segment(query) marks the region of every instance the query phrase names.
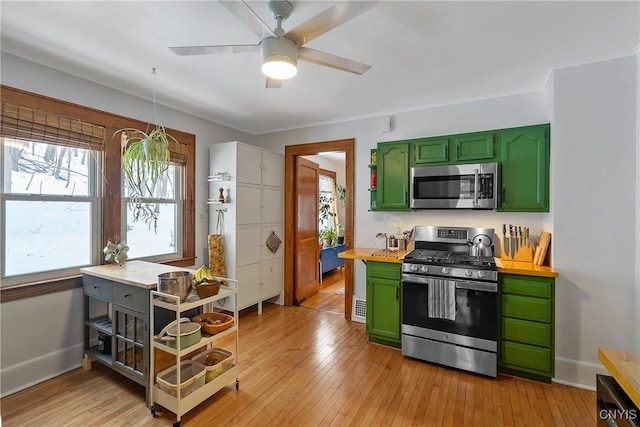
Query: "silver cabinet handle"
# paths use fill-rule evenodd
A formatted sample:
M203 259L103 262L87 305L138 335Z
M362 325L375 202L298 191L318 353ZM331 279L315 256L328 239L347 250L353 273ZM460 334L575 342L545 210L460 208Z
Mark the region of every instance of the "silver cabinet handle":
M478 201L479 183L479 173L478 169L474 169L474 205L478 205Z

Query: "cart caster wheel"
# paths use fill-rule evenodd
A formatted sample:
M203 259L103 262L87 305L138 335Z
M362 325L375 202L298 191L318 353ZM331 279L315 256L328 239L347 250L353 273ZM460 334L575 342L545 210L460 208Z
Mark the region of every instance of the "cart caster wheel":
M238 392L239 388L239 380L236 380L236 389Z
M155 418L156 416L156 410L155 406L153 406L150 408L152 416Z

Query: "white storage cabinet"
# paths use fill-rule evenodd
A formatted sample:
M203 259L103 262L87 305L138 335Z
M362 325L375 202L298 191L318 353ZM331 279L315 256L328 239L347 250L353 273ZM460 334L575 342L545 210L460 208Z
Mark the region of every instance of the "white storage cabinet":
M239 281L238 298L238 310L256 304L261 315L263 301L270 299L279 304L283 304L284 262L284 229L283 225L284 209L284 155L236 141L212 145L210 149L209 202L209 234L217 234L218 213L223 212L223 225L222 229L227 275ZM282 242L274 254L267 246L266 242L273 231ZM223 194L229 198L224 203L218 202L219 188L224 188ZM228 301L220 301L219 306L229 310Z
M152 338L151 352L149 360L150 366L149 385L148 389L152 416L156 414L155 403L175 413L177 417L174 427L179 427L183 415L223 388L235 383L236 389L239 389L238 344L238 312L237 307L233 312L234 321L232 326L214 335L210 335L201 330L201 341L183 349L180 349L180 331L178 327L175 348L169 346L155 337ZM180 386L184 382L182 368L181 357L200 349L213 348L219 340L233 334L235 338L235 349L225 349L233 352L232 362L229 368L210 381L183 396L183 391ZM180 319L185 312L203 307L210 307L218 301L225 299L233 300L236 307L235 299L237 298L237 280L223 279L227 281L227 286L221 286L218 295L201 300L194 291L181 304L178 297L156 291L150 291L150 307L157 307L174 313L176 322L180 325ZM154 365L155 357L154 353L157 349L176 356L176 381L177 387L175 395L164 390L157 382ZM151 314L150 319L150 328L154 330L155 315Z

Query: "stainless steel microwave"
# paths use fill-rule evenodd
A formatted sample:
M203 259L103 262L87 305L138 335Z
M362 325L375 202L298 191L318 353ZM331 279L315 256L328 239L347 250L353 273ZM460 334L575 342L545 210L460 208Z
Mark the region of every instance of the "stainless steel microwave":
M493 209L497 208L498 174L498 163L479 163L472 164L441 166L428 166L412 167L410 179L411 209L452 209L456 208L475 209Z

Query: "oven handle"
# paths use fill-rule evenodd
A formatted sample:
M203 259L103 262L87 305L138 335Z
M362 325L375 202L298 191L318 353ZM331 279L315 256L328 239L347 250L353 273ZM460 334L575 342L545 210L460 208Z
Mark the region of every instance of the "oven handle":
M402 277L403 282L427 285L429 285L430 281L434 279L441 280L454 280L456 289L462 289L489 292L497 292L497 283L491 282L462 281L449 278L439 278L428 277L410 274L403 274Z

